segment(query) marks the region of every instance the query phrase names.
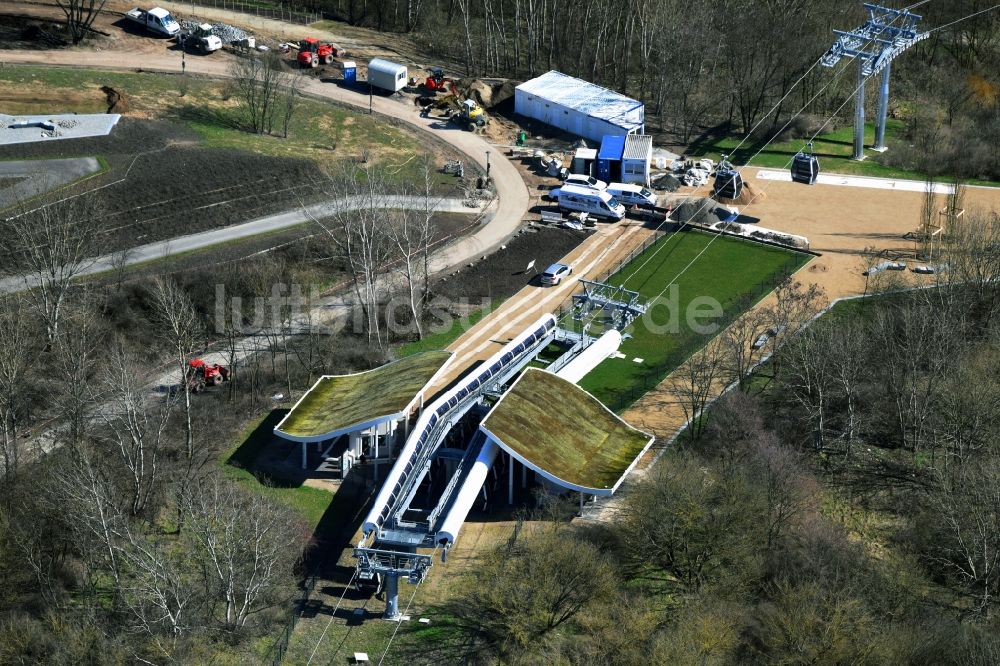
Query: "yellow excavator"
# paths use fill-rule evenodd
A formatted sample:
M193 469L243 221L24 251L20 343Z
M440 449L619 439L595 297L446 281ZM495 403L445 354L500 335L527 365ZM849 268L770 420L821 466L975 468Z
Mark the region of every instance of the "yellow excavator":
M447 118L451 121L461 125L471 131L479 131L487 125L489 119L483 108L474 99L466 99L460 102L458 96L452 93L441 98L423 108L424 115L429 115L430 110L443 109Z

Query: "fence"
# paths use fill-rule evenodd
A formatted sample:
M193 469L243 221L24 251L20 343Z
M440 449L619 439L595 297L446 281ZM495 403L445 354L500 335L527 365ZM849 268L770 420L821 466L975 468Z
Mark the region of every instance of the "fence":
M737 302L719 323L723 329L735 320L739 313L746 311L778 286L799 268L801 252L789 258L782 267L768 278L759 282L742 294ZM616 391L609 397L605 396L602 400L613 411L620 412L634 403L646 393L663 381L669 373L678 367L677 359L672 358L662 364L649 368L647 372L643 373L641 382L626 389ZM606 282L667 235L667 231L659 231L600 275L595 281ZM560 322L573 311L572 295L561 302L556 315Z
M269 651L268 656L273 666L280 666L287 650L292 635L303 610L308 604L310 597L316 586L318 579L316 575L311 575L304 582L302 595L289 611L287 619L281 633Z
M182 0L183 4L190 6L192 14L196 14L198 7L216 8L250 15L292 23L308 25L324 19L324 15L319 12L305 12L293 10L286 7L283 3L275 4L263 2L259 3L234 0L210 0L186 1Z

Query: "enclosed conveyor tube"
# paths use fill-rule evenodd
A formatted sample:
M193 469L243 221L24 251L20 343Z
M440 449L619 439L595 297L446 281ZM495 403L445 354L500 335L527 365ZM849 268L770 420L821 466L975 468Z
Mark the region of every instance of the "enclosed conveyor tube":
M437 542L446 548L451 546L454 542L485 482L488 474L497 456L498 447L492 440L487 439L456 496L452 506L441 525L441 529L437 533Z
M363 536L368 537L382 526L404 489L408 478L417 466L421 454L426 446L432 446L431 437L434 427L465 398L485 385L515 363L540 340L549 335L556 326L556 318L547 313L529 327L452 388L426 408L418 419L395 464L388 474L387 478L362 526Z
M611 329L602 335L576 357L555 373L559 377L576 384L587 374L603 361L614 354L620 347L622 340L622 335L617 329Z

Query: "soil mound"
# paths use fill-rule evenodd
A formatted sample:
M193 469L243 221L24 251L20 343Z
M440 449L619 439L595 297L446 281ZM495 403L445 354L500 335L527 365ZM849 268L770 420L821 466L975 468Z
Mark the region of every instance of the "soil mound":
M108 105L107 110L108 114L114 113L123 114L128 112L129 108L127 97L122 93L108 86L101 86L101 92L105 94L106 100Z
M722 204L744 206L754 203L760 202L766 200L766 194L763 190L756 187L749 183L744 183L743 189L739 197L733 199L721 197L716 197L716 201Z

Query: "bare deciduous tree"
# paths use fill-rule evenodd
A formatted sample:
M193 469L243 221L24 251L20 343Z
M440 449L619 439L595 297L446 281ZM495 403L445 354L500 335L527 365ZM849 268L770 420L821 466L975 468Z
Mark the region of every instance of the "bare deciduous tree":
M190 387L187 378L189 357L193 352L201 326L191 300L176 282L171 280L157 279L154 284L153 294L157 320L162 329L161 335L170 346L179 375L180 388L183 393L185 414L185 449L188 460L193 459L193 429L191 417Z
M296 108L300 84L299 77L286 72L283 68L282 58L275 52L269 52L263 55L253 54L235 59L230 68L230 75L235 85L235 93L246 129L256 134L272 134L275 124L279 123L285 136ZM280 97L284 91L285 97Z
M142 366L141 359L124 348L122 341L118 341L106 358L102 393L108 402L100 410L106 428L102 437L113 446L127 478L129 512L134 516L140 515L144 510L158 482L159 460L173 401L170 395L155 405L150 399L144 376L136 370Z
M289 511L265 500L261 494L246 492L234 484L216 476L204 479L183 497L187 529L196 543L200 567L204 571L206 591L223 606L221 622L229 631L243 627L251 616L273 605L272 592L290 577L293 562L301 555L306 535Z
M9 482L16 476L20 462L20 424L25 408L25 385L29 380L27 375L32 363L32 338L28 323L22 312L23 302L19 297L15 296L0 301L0 381L0 441L3 456L4 478Z
M711 399L720 382L722 355L719 350L717 344L713 341L694 354L669 377L672 390L676 393L689 425L688 432L691 439L696 440L700 437L704 429L704 423L701 417L707 404Z
M77 44L84 40L88 35L94 22L102 11L107 0L57 0L56 4L60 7L66 16L68 29L70 33L73 44Z
M71 200L48 205L29 211L23 212L0 223L0 247L9 253L8 273L18 278L27 292L29 300L45 326L48 343L52 344L58 334L63 307L73 282L90 264L96 246L95 222L99 217L100 211L90 198L78 197Z

